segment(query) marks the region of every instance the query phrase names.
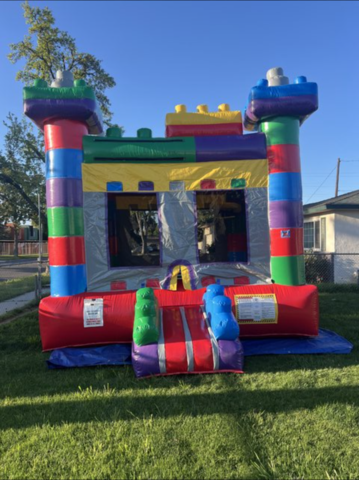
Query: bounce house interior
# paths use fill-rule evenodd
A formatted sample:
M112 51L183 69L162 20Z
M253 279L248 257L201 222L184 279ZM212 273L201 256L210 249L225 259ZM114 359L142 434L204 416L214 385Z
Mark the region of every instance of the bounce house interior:
M99 107L93 89L82 80L73 80L72 73L59 71L50 87L44 80L36 80L33 86L24 88L24 112L44 132L46 155L46 187L51 295L40 302L39 317L43 350L118 344L132 344L132 364L137 377L182 373L243 372L243 351L241 340L247 337L316 337L319 326L318 292L315 286L305 284L303 245L303 218L299 134L300 126L318 107L318 85L299 75L291 84L281 68L273 68L252 88L243 114L224 103L215 111L209 111L207 105L199 105L196 112L189 112L185 105L177 105L174 112L166 114L165 137L153 137L150 128L139 128L136 137L125 137L119 127L104 128Z

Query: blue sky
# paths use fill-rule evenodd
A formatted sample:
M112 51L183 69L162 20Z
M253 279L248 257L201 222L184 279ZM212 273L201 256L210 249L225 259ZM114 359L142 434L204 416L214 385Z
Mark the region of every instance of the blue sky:
M89 52L102 59L104 68L116 78L117 86L108 92L115 113L114 121L124 126L127 136L135 135L137 129L143 127L152 128L154 136L164 136L164 116L179 103L185 103L189 111L194 111L198 104L206 103L214 111L220 103L229 103L232 109L243 109L250 89L271 67L282 66L292 82L297 75L303 75L319 84L319 109L301 128L301 149L304 195L304 202L320 200L334 195L335 171L313 197L313 194L336 164L338 157L351 161L341 163L340 193L359 188L359 127L357 119L359 104L359 63L358 59L359 37L359 4L355 2L270 2L191 2L138 1L130 2L83 1L61 2L30 2L38 6L50 5L59 27L75 37L80 50ZM4 119L8 112L22 113L22 85L14 80L18 65L11 65L6 58L9 44L20 41L26 33L20 1L1 1L0 6L0 83L3 94L0 104L0 119ZM0 141L5 129L0 125Z

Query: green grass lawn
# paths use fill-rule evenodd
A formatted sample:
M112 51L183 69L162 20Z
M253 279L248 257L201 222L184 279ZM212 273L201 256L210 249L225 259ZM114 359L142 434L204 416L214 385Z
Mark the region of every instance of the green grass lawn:
M36 316L32 315L0 327L0 479L24 479L173 479L359 479L359 293L321 293L321 325L341 334L354 343L355 347L351 355L274 356L248 357L245 363L245 374L199 375L136 380L131 367L110 367L49 371L44 363L49 354L42 354Z
M0 282L0 302L10 299L28 292L35 291L35 276L36 275L32 276ZM42 281L44 286L49 284L49 275L42 275Z

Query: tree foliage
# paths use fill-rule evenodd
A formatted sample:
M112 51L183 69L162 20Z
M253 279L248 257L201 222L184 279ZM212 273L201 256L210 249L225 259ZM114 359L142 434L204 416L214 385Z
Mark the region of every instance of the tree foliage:
M148 236L153 235L158 235L158 216L154 211L148 210L138 211L140 210L135 210L130 212L131 221L134 227L134 232L140 237L141 249L141 255L147 254L148 250Z
M84 79L94 90L103 112L105 123L110 124L112 114L110 110L110 101L105 92L116 85L114 78L103 69L100 60L88 53L83 53L78 50L75 39L66 32L61 30L55 26L55 19L49 7L31 7L27 1L22 4L25 21L29 25L28 33L22 41L10 45L9 59L13 64L25 61L24 67L17 72L16 79L22 81L27 85L32 84L34 79L39 78L45 80L50 84L55 78L57 70L71 70L75 79Z
M49 8L31 7L27 1L22 4L25 19L29 31L22 41L10 45L9 60L15 64L20 61L22 68L17 72L16 79L28 85L32 84L35 78L45 79L50 84L55 79L57 70L71 70L75 79L81 78L93 87L102 109L106 123L110 124L111 117L110 102L106 94L106 90L115 86L115 80L101 67L101 61L91 54L79 52L74 37L56 27L54 16ZM41 198L41 220L46 232L47 223L45 203L45 183L44 166L45 158L42 132L38 131L25 119L19 119L13 114L9 114L4 123L7 129L4 141L4 147L0 155L0 222L12 222L17 225L24 221L31 220L35 224L39 224L38 213L37 196L40 191Z
M0 221L4 223L12 222L14 230L14 256L18 257L18 244L19 232L21 224L27 220L30 212L29 203L20 200L18 192L9 186L0 184Z
M45 205L45 186L43 140L41 132L35 133L32 125L24 119L20 120L13 114L9 114L4 123L7 129L4 140L4 150L0 154L0 216L2 221L12 221L16 223L31 219L34 223L38 223L38 204L37 197L39 192L41 196L41 204ZM46 227L47 221L45 212L43 207L41 214L41 221Z

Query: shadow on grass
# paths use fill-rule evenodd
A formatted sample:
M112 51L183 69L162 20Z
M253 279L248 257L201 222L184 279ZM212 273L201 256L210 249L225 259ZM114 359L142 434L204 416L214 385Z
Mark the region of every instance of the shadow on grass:
M242 376L233 374L209 375L186 375L137 380L131 367L112 366L102 367L62 369L63 370L48 370L46 363L49 353L42 354L37 333L29 324L23 328L22 334L16 342L13 337L0 344L2 359L0 359L0 398L28 398L78 393L79 387L86 388L91 385L94 390L102 390L105 384L117 390L120 395L123 390L132 390L139 393L149 391L178 388L185 384L190 389L198 388L215 383L221 388L239 389L242 393ZM324 369L342 369L359 365L359 351L355 349L350 355L270 355L245 358L244 376L248 378L251 374L274 373L284 373L293 371L314 371Z
M85 389L90 386L95 390L100 391L106 386L115 389L120 395L122 391L131 390L137 393L167 389L179 388L186 385L190 390L215 384L219 388L235 388L242 392L242 375L232 374L213 374L183 375L145 379L136 379L131 366L104 366L85 368L76 368L51 370L47 368L46 359L50 356L34 350L26 343L19 342L19 348L0 363L0 381L2 385L0 392L0 399L9 398L29 398L78 393L80 387ZM244 378L256 374L268 373L268 375L278 373L313 371L331 369L341 370L345 368L359 365L359 356L357 352L347 355L268 355L245 358L244 371ZM31 337L35 343L37 337ZM6 351L2 351L2 355L6 355ZM243 393L248 396L248 391Z
M110 422L121 420L131 421L135 419L158 418L168 418L176 416L185 415L193 417L218 414L241 415L252 412L275 413L284 413L299 409L313 409L321 405L334 404L348 404L359 406L358 387L343 386L333 387L284 390L260 390L254 391L238 390L229 390L224 393L192 393L181 395L172 394L168 395L137 396L131 395L111 397L102 396L98 398L91 396L72 401L53 401L49 403L0 407L0 429L21 429L39 425L60 425L67 423Z

